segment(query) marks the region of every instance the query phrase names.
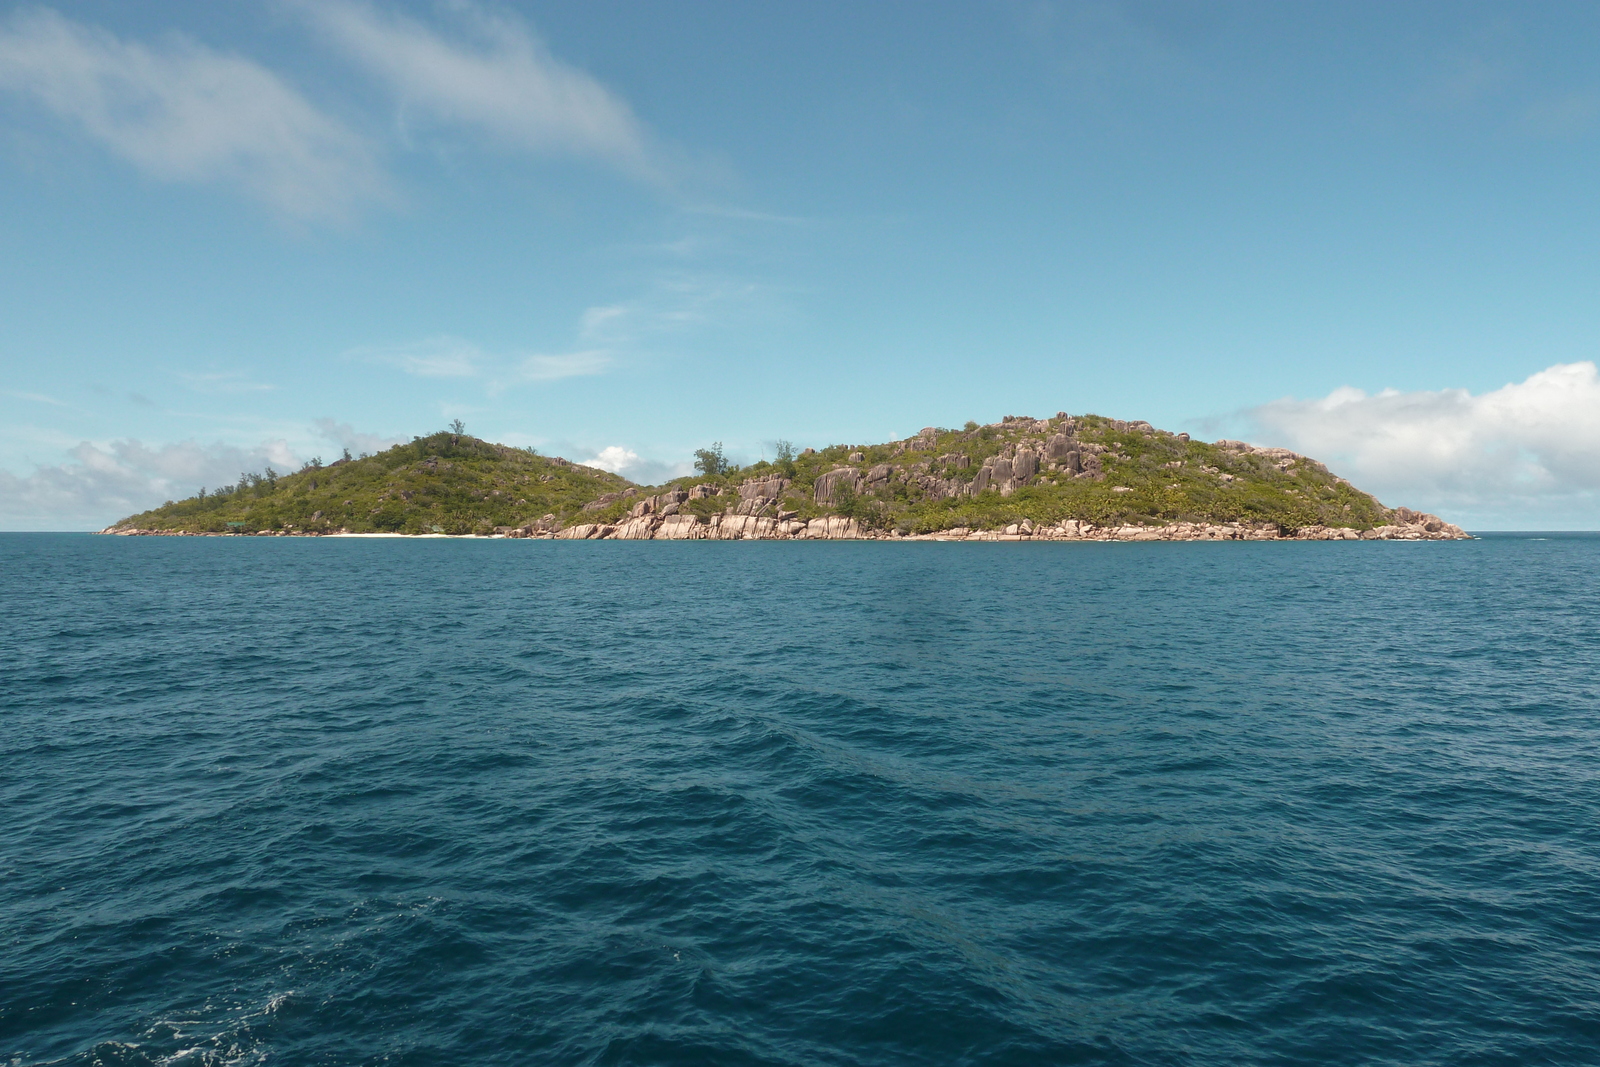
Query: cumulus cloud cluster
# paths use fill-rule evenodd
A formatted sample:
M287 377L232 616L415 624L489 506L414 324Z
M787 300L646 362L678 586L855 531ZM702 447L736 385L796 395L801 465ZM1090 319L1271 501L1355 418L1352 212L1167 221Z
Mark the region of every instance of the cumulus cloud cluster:
M643 458L637 452L620 445L612 445L601 449L591 457L577 461L586 465L609 471L642 485L653 485L691 473L694 467L686 462L673 464Z
M285 77L252 58L215 50L183 36L170 35L155 44L126 39L44 9L19 9L0 24L0 89L30 99L158 181L230 184L295 222L345 219L367 204L396 201L395 184L385 164L382 141L317 104ZM554 57L523 23L463 1L451 5L456 33L350 0L318 0L291 6L319 40L350 61L356 71L385 89L402 115L430 120L436 128L468 130L513 150L595 159L641 179L657 180L663 171L644 128L626 102L596 79Z
M1517 383L1477 395L1463 389L1372 394L1343 387L1318 400L1280 399L1249 412L1258 441L1290 447L1328 462L1333 469L1390 504L1406 504L1497 526L1594 525L1600 518L1600 376L1593 361L1554 365Z

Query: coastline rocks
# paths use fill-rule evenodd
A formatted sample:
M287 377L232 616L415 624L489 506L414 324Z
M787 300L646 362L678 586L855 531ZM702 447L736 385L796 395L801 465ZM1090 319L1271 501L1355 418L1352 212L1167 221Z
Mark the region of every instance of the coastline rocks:
M598 524L579 524L562 530L554 535L556 539L595 539L604 537L615 528ZM526 537L526 532L519 535Z
M629 518L618 524L611 536L615 539L624 540L634 539L645 540L651 538L660 520L647 514Z
M699 523L698 518L692 514L674 514L664 518L661 524L654 532L653 539L666 540L701 539L708 528Z
M856 520L838 516L827 516L811 520L797 536L806 539L861 539L862 533Z
M766 539L772 537L777 524L774 518L735 514L722 517L720 524L706 536L715 539L731 540L746 539Z

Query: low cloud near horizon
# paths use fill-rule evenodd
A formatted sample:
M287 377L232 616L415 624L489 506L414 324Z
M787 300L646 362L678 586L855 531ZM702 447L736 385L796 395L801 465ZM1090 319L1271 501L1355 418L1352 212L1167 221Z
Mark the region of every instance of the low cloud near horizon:
M202 444L192 440L155 446L131 439L100 444L84 441L71 449L69 462L42 466L26 476L0 470L0 530L77 530L102 528L118 519L161 505L165 500L191 497L198 489L236 483L242 472L260 472L269 465L284 473L298 469L316 451L280 438L245 447L221 443ZM380 451L401 439L360 432L348 425L325 418L314 421L315 433L307 436L355 453Z
M1406 392L1387 390L1374 394L1345 386L1317 399L1284 398L1245 412L1256 442L1288 447L1327 463L1332 470L1391 506L1403 505L1433 511L1471 528L1600 528L1600 373L1592 361L1553 365L1521 381L1476 396L1464 389Z

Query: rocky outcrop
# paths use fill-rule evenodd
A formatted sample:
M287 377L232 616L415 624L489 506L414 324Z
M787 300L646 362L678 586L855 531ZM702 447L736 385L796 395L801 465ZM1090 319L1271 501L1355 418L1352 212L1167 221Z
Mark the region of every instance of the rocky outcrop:
M656 517L648 515L641 515L628 518L617 525L611 537L618 540L647 540L652 537L661 520Z
M797 536L804 539L862 539L862 531L856 520L839 516L827 516L811 520Z
M750 515L728 515L722 517L720 522L709 536L719 540L763 539L772 538L777 521L770 517L761 517Z
M738 493L741 499L761 498L771 500L779 498L790 485L790 480L777 476L747 480L739 486Z
M581 524L569 527L560 531L554 536L558 539L589 539L604 536L601 531L615 528L603 526L599 524Z
M707 529L694 514L674 514L663 519L659 527L654 531L653 538L659 540L701 539Z
M1446 539L1463 539L1471 536L1458 526L1449 523L1432 514L1414 511L1408 508L1402 507L1392 511L1393 523L1362 532L1362 539L1439 540Z
M814 498L818 504L828 504L837 502L840 486L846 486L853 492L860 492L864 480L860 471L850 467L843 467L827 472L817 478L814 487Z

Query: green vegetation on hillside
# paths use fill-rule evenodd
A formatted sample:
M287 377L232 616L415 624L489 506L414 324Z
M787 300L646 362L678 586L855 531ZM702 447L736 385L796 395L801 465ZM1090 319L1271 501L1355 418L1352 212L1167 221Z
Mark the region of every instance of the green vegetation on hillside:
M426 533L489 533L496 527L524 525L550 514L559 522L578 512L582 505L606 493L624 491L631 484L617 475L446 431L398 445L376 455L343 459L328 465L309 464L294 474L243 474L238 483L124 519L118 526L210 532L277 530Z
M1271 523L1289 531L1310 526L1370 528L1389 521L1387 509L1316 462L1281 450L1262 451L1227 442L1208 444L1151 428L1090 415L1042 421L1016 417L991 425L927 431L906 441L797 451L781 441L775 459L740 468L728 460L719 444L695 453L698 473L653 489L638 489L617 475L446 431L374 455L307 467L293 474L244 475L237 484L122 520L123 527L214 532L239 531L477 533L533 524L551 530L578 523L615 524L645 497L671 490L701 487L678 507L704 521L741 505L739 486L752 479L787 478L787 489L762 514L786 513L803 520L831 514L854 518L866 529L924 533L954 528L993 529L1026 520L1045 525L1072 518L1100 525L1187 522ZM1031 478L970 493L974 479L992 458L1016 456L1021 448L1038 455L1041 466ZM846 476L824 503L817 500L818 479L844 467L861 475ZM1047 444L1054 437L1058 445L1054 463Z
M918 485L917 474L969 486L985 460L1021 443L1041 445L1048 434L1029 419L938 432L928 444L921 439L874 445L837 445L797 456L781 448L778 460L678 479L664 488L711 485L724 491L718 498L688 502L687 508L709 514L737 501L736 487L748 479L777 476L793 479L782 505L804 519L835 513L855 518L865 527L921 534L958 527L990 530L1027 519L1042 525L1073 518L1101 525L1188 522L1274 523L1287 530L1311 526L1369 528L1387 522L1387 508L1312 460L1291 461L1187 439L1165 432L1091 415L1073 419L1073 441L1098 448L1103 478L1074 478L1070 472L1043 470L1008 496L992 488L975 495L950 496ZM813 490L819 476L846 465L864 472L881 463L893 466L897 475L879 487L841 492L831 505L816 504Z

